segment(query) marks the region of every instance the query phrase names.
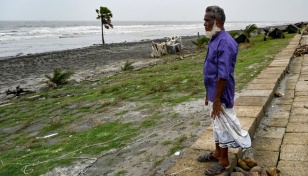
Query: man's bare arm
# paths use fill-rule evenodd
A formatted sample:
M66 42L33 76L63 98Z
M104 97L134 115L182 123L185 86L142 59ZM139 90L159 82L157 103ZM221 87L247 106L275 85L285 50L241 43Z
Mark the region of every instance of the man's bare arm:
M221 105L221 98L226 85L226 80L218 77L217 82L216 92L215 95L213 105L213 112L212 110L211 118L215 119L215 118L217 115L219 119L220 117L220 112L224 113L224 112Z

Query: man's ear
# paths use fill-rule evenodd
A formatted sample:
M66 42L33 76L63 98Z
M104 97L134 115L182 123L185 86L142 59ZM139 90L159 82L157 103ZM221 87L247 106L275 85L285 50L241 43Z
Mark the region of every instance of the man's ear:
M216 23L217 27L222 28L223 28L223 25L221 20L217 19L216 18Z

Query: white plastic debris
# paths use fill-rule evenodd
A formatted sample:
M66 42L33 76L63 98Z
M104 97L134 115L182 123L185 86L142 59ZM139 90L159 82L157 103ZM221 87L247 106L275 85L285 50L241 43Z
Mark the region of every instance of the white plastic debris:
M51 134L43 137L36 137L36 139L47 138L57 135L59 133L53 133L55 134Z
M177 151L177 153L176 151L174 155L179 156L180 155L180 151Z

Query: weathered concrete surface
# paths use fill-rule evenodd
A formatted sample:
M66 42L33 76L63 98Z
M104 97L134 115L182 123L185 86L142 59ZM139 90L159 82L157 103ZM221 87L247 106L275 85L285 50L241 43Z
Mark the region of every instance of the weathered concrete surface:
M255 150L264 151L270 151L279 152L281 143L282 143L282 139L278 138L270 138L262 137L258 137L253 140L253 145Z
M290 117L289 122L292 123L308 123L308 119L307 115L303 114L292 114Z
M262 83L264 84L260 84L254 83L255 84L250 84L247 86L247 90L275 90L276 88L276 84L272 83L274 84L271 83L267 84Z
M240 121L241 127L242 129L248 131L249 135L252 136L254 135L257 127L257 123L258 123L256 118L248 117L238 117L239 121Z
M274 114L273 113L272 118L283 119L281 118L288 119L289 119L289 112L278 112Z
M291 144L296 145L308 145L308 133L286 133L284 137L283 142L282 144L285 145Z
M308 170L308 162L298 161L283 161L285 160L278 162L278 168L280 169L284 176L307 176Z
M246 90L246 91L240 94L240 96L244 96L259 97L269 97L273 95L273 90Z
M257 118L264 115L263 106L234 106L236 113L237 116L240 117L253 117Z
M280 152L268 151L263 151L255 150L254 153L254 158L256 162L257 160L258 166L264 167L275 166L277 165L277 164L279 153Z
M308 127L307 129L308 124L306 123L288 123L286 130L287 133L308 133Z
M267 128L262 131L257 132L257 135L260 137L273 138L282 139L284 135L285 131L285 128L277 127L269 127Z
M286 118L274 118L272 119L271 119L269 124L268 125L268 126L273 127L281 127L286 128L288 123L288 119Z
M265 106L268 101L268 98L266 97L261 97L245 96L240 96L239 98L238 96L236 103L235 101L235 106Z

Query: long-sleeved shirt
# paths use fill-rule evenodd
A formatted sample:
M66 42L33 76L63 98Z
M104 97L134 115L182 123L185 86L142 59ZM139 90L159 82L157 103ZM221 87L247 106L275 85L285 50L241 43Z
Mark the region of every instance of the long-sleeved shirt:
M218 77L226 80L226 85L221 98L221 103L224 103L226 106L226 108L232 108L234 104L235 85L234 76L234 71L238 50L238 45L232 37L224 30L222 30L213 36L208 45L207 54L205 59L203 71L204 77L204 84L206 89L206 93L209 101L214 101L216 90Z

